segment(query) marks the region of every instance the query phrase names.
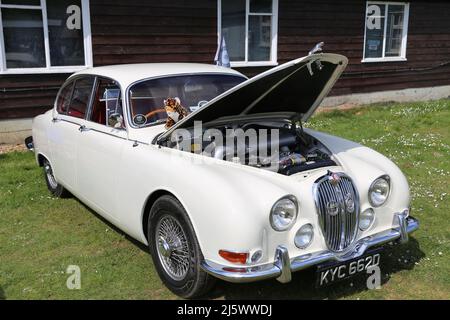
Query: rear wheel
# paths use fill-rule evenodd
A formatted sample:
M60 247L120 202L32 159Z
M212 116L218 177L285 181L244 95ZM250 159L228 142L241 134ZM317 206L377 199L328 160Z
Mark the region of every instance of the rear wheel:
M159 198L153 205L149 216L148 233L149 250L159 275L165 285L174 293L184 298L196 298L208 292L216 280L201 269L200 264L203 258L194 230L184 209L180 203L174 197L166 195Z
M62 185L57 182L53 173L53 170L48 160L44 159L43 163L44 175L48 189L54 196L63 198L69 196L70 194Z

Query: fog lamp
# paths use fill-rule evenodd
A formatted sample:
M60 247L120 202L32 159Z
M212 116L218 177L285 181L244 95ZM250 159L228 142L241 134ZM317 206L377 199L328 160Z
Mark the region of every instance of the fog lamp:
M312 241L314 234L313 226L310 224L305 224L297 231L295 236L294 241L295 244L298 248L303 249L309 246Z
M371 208L369 208L365 210L360 214L359 223L359 228L364 231L365 230L366 230L371 226L373 222L375 217L375 213L373 209Z

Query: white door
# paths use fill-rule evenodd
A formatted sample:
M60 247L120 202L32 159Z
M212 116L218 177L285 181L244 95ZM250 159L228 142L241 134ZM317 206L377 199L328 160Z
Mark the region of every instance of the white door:
M76 163L78 148L78 138L80 134L80 129L84 125L90 99L95 78L91 76L80 77L71 81L64 86L58 96L56 103L56 111L54 111L54 115L49 135L49 138L52 152L50 161L53 169L56 180L61 183L68 189L76 194L77 192L76 169Z
M124 147L130 143L127 139L127 133L122 120L120 126L114 127L110 126L108 122L108 117L113 114L118 115L122 118L122 111L120 97L120 89L113 80L98 78L96 84L95 94L93 95L92 104L85 126L80 133L78 140L77 161L77 175L79 196L99 213L113 222L118 220L117 203L120 198L117 187L121 182L118 174L120 166L123 165L122 154Z

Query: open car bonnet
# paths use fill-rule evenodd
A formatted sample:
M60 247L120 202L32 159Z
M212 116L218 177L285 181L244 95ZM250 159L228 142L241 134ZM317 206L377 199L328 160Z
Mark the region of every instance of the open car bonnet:
M348 59L344 56L336 54L321 53L311 55L293 60L271 69L256 76L236 86L213 99L197 110L178 122L158 138L158 141L165 140L176 129L193 127L195 121L200 121L204 124L223 118L259 114L267 114L285 112L298 114L298 120L306 121L313 113L329 92L347 65Z

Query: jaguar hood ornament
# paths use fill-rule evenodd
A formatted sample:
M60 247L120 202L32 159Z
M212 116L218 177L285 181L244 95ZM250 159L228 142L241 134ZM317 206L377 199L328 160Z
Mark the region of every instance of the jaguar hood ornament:
M328 171L329 179L330 183L334 186L338 185L341 179L339 175L336 173L334 173L330 171Z

